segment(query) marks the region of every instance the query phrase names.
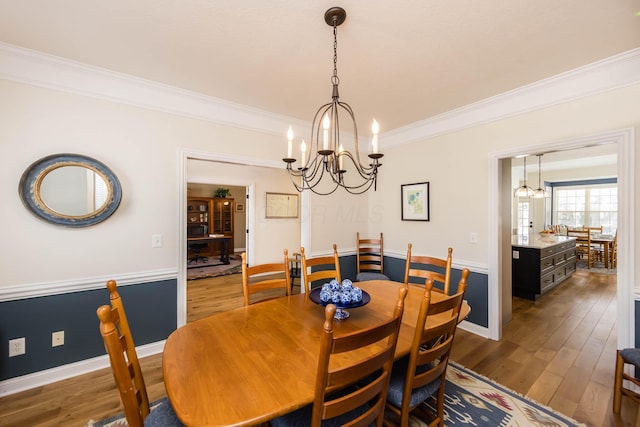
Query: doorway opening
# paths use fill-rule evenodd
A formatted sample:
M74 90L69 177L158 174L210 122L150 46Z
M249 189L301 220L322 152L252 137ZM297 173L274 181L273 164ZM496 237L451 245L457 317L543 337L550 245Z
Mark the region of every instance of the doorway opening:
M606 144L616 144L618 179L618 206L619 248L617 292L618 312L617 320L618 330L618 346L631 347L635 339L633 286L635 282L633 264L635 257L634 202L634 130L630 128L584 137L533 146L515 148L506 151L491 153L490 158L490 217L489 235L495 238L490 239L489 286L488 304L489 308L489 338L500 340L502 333L502 325L511 310L511 239L512 232L511 209L513 194L511 188L511 158L531 153L571 150Z

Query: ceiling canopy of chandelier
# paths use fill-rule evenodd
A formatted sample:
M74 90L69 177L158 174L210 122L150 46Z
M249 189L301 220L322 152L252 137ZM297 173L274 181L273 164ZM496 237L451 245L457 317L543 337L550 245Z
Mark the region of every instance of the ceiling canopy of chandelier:
M324 17L326 23L333 27L334 42L333 51L332 100L319 108L314 116L309 146L302 140L300 149L301 164L294 169L293 165L296 161L292 154L293 133L291 127L287 133L288 146L287 157L283 159L293 184L298 191L309 190L320 195L329 195L341 187L351 194L361 194L373 187L375 191L380 158L384 156L378 151L378 123L373 120L372 131L373 135L367 161L363 164L360 158L356 120L352 108L346 103L339 100L337 66L337 27L346 20L346 11L339 7L333 7L326 11ZM347 119L352 125L354 153L347 151L340 142L340 131L341 117ZM328 184L320 185L326 175Z

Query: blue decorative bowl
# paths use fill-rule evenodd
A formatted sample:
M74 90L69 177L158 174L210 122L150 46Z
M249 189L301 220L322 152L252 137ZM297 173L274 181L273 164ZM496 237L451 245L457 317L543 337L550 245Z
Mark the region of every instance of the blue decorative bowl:
M320 286L310 291L309 297L313 302L319 305L324 306L332 302L337 308L334 318L341 320L349 317L349 313L343 309L350 308L356 308L368 304L371 298L367 291L361 290L362 294L361 300L354 303L352 297L349 302L341 299L341 303L335 303L332 301L323 301L320 296L320 295L323 290ZM352 295L354 290L352 288L350 295Z

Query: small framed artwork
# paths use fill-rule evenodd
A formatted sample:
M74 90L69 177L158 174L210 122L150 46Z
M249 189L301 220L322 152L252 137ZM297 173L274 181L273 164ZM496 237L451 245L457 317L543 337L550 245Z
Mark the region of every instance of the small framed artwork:
M267 192L266 195L266 218L298 218L298 194L274 193Z
M236 203L235 206L235 211L238 212L245 212L245 204L243 203Z
M429 205L429 182L423 182L421 183L417 183L401 185L401 219L404 221L429 221L430 206Z

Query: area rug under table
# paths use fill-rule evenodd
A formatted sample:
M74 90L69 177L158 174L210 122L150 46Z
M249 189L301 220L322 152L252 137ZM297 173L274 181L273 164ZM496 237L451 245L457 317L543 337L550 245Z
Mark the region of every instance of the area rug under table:
M447 381L445 389L445 426L510 427L571 427L586 426L547 407L529 399L451 361L447 371ZM89 422L86 427L127 427L123 414L119 415L100 422ZM412 416L409 423L409 427L422 427L428 425L417 418ZM389 421L394 421L394 414L385 414Z
M544 427L559 427L586 426L570 418L513 391L481 375L450 361L447 371L447 382L445 388L445 400L444 413L446 426L490 426L513 427L529 426ZM428 425L414 417L410 426L419 427Z

